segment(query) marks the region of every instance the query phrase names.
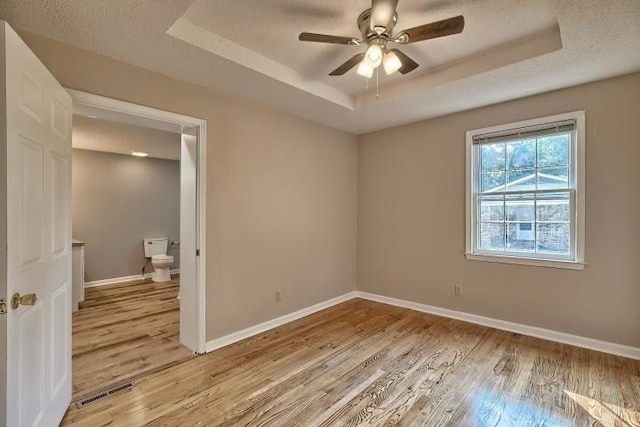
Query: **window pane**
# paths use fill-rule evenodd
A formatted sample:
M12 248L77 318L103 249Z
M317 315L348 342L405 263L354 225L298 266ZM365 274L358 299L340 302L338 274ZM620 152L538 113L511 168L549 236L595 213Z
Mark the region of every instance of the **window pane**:
M560 254L568 255L570 246L570 228L569 224L551 223L537 223L537 233L536 237L537 243L537 253Z
M482 196L479 201L480 209L480 221L504 221L504 201L503 196Z
M534 224L530 222L525 223L513 223L507 224L507 250L512 251L534 252L535 238L535 231Z
M496 143L494 144L486 144L480 145L480 163L482 172L505 170L505 143Z
M569 160L570 134L563 134L538 139L537 143L538 155L538 167L562 166L569 164Z
M564 189L569 188L569 167L556 167L552 168L539 168L537 177L538 183L538 189Z
M505 174L504 170L499 172L494 172L482 173L481 182L481 192L486 192L503 191L505 188Z
M515 141L507 143L507 169L513 169L534 168L536 165L536 140L534 139Z
M517 195L507 196L506 205L507 221L518 222L531 222L535 221L534 199L535 195L533 194L524 194L522 195Z
M544 222L570 222L570 193L554 193L552 194L544 194L538 195L536 207L537 211L537 221Z
M505 230L504 223L480 223L480 243L479 248L483 250L489 250L504 251L504 238L505 240L504 232Z
M467 245L473 251L477 251L480 260L484 254L490 259L502 257L519 258L518 263L539 265L533 259L553 261L569 260L573 262L582 261L583 243L582 235L583 202L579 197L584 192L580 179L584 174L582 159L575 158L583 152L582 140L576 137L584 131L584 113L576 112L563 115L469 131L468 135L474 136L468 147L470 157L467 186L471 191L466 200L469 209L469 225L473 233L467 233ZM570 259L574 255L581 259Z
M507 172L506 189L508 191L527 191L536 189L536 169L518 169L516 170L510 170Z

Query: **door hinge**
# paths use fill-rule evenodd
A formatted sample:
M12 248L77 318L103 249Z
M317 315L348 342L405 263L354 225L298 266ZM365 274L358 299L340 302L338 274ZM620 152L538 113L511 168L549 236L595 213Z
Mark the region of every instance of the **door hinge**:
M196 256L200 256L200 249L196 249Z
M6 314L7 312L7 300L4 298L0 298L0 314Z

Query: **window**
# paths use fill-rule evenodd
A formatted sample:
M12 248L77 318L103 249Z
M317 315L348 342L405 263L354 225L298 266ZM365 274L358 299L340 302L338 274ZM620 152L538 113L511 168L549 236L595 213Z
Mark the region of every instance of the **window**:
M585 112L581 111L467 132L467 212L466 255L469 260L491 261L577 269L584 267L584 156Z

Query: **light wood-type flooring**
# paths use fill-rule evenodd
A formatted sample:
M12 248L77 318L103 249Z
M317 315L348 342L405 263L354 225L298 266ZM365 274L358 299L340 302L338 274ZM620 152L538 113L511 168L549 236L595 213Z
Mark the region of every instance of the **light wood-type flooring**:
M355 299L203 356L199 356L175 366L140 379L132 390L67 413L62 425L116 426L358 426L362 425L447 426L605 426L640 426L640 362L592 351L359 299Z
M144 280L115 285L87 288L85 294L85 301L80 303L80 309L73 314L73 331L72 342L73 348L72 375L74 400L111 385L142 374L156 370L192 356L191 352L179 344L179 302L177 298L179 287L179 279L175 279L170 282L157 284L149 280Z

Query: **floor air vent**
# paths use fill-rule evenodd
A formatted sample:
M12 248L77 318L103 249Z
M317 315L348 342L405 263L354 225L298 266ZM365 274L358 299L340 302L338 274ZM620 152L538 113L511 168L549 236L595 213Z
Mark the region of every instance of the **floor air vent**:
M118 394L128 391L134 387L134 381L130 381L123 384L118 385L114 387L97 393L77 401L75 404L76 408L80 409L99 400Z

